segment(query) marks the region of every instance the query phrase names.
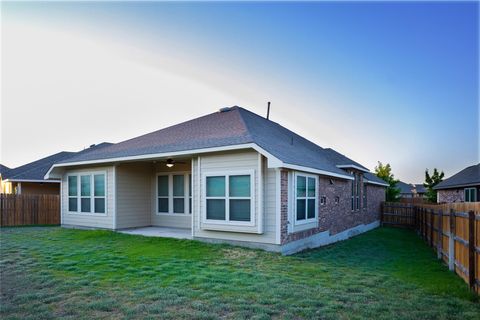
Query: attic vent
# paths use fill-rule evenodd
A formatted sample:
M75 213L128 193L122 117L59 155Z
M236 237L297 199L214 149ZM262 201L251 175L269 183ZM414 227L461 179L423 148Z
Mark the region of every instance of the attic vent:
M230 107L222 107L224 108L220 108L219 111L219 112L223 113L221 112L228 112L232 110L232 108Z

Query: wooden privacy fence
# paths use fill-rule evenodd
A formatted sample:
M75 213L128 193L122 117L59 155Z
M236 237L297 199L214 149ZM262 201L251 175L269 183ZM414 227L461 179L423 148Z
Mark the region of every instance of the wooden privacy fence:
M437 252L437 256L448 264L450 270L454 271L469 284L470 288L480 294L480 202L470 203L426 204L384 203L382 207L382 224L414 228L421 237Z
M60 224L60 200L58 195L46 195L24 194L17 195L11 194L0 194L0 226L42 225L48 224L53 225Z

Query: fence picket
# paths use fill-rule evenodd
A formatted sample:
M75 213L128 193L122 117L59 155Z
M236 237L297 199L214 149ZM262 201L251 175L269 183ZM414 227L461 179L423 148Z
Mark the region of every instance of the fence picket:
M24 194L18 195L4 194L0 194L0 226L16 226L25 225L48 224L60 224L59 195L34 195Z

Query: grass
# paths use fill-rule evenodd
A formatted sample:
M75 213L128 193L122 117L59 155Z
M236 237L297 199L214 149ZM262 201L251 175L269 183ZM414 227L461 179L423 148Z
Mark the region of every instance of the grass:
M110 232L63 229L56 227L31 227L27 228L3 228L1 235L1 299L0 318L5 319L43 319L54 318L77 319L108 318L133 319L189 319L242 318L263 319L277 318L288 319L314 318L321 319L480 319L480 306L476 296L469 293L467 285L436 259L433 253L412 231L386 228L378 229L337 244L287 257L272 253L223 245L204 244L196 241L141 237Z

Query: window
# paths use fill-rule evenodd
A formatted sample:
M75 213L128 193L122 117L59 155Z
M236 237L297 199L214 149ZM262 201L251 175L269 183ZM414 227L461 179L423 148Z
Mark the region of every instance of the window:
M366 211L367 207L367 184L364 183L363 192L363 207Z
M317 183L317 179L315 176L296 174L295 185L295 221L298 223L303 223L315 221L317 214L317 210L316 206L317 200L317 193L316 189Z
M359 210L360 206L360 182L359 175L355 173L353 173L354 180L351 183L351 211L355 211Z
M216 220L228 222L243 223L252 222L252 207L253 203L252 198L252 178L253 174L232 174L230 175L216 175L206 176L205 180L206 186L206 220Z
M184 173L173 173L171 174L159 174L157 177L157 213L166 214L182 214L191 213L191 175ZM189 197L185 197L188 192Z
M84 173L79 175L68 175L68 212L94 213L106 213L106 202L105 179L105 173Z
M335 204L339 204L340 200L340 198L341 197L337 196L335 198Z
M476 202L477 200L477 192L476 188L465 188L464 191L464 201L467 202Z
M321 196L320 199L320 205L322 206L326 205L326 196Z
M77 212L78 208L78 191L77 187L78 187L77 183L78 177L76 176L68 176L68 197L69 195L68 211L73 212Z

